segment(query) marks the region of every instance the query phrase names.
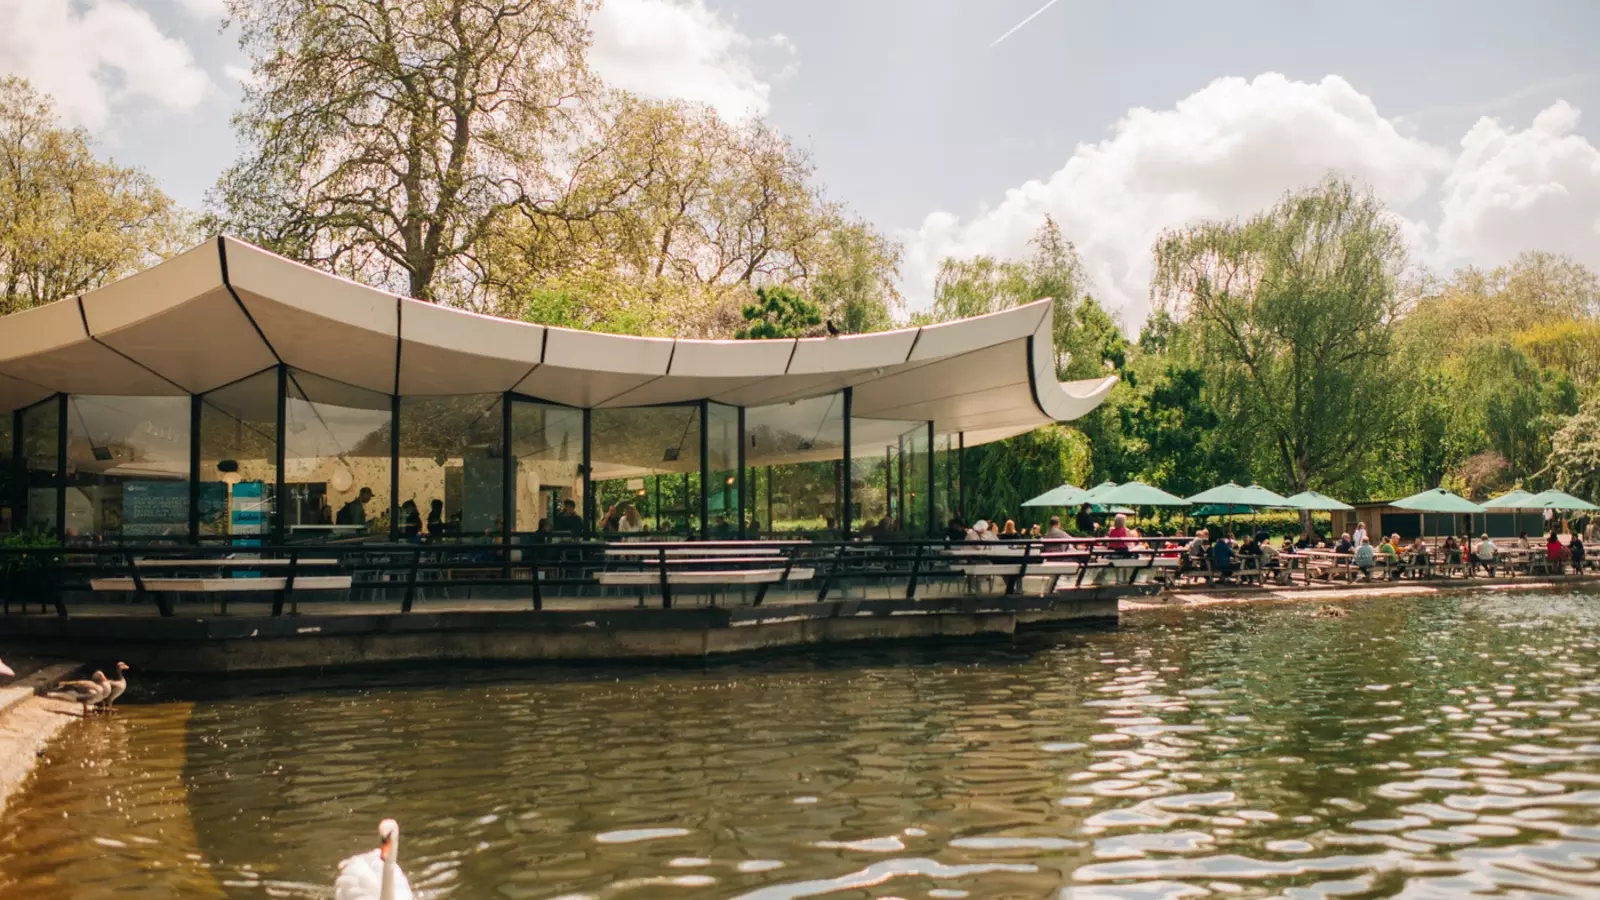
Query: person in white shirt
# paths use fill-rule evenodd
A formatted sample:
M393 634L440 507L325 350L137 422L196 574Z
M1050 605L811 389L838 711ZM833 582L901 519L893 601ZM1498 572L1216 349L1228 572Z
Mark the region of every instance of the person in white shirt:
M1480 536L1480 541L1474 549L1474 556L1477 563L1484 566L1489 576L1493 578L1495 563L1498 557L1498 549L1486 533Z
M1364 522L1359 522L1351 537L1351 542L1354 547L1358 548L1369 539L1368 531Z

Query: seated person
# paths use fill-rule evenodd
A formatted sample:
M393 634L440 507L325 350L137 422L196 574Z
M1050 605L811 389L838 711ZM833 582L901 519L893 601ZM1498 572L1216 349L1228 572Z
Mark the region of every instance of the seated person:
M1385 539L1377 549L1377 554L1383 556L1391 578L1398 578L1400 574L1397 568L1399 560L1399 541L1398 534Z
M1441 557L1442 561L1448 564L1455 564L1461 562L1461 549L1459 544L1453 535L1447 537L1441 549Z
M1363 580L1371 581L1371 572L1376 562L1374 549L1368 539L1364 537L1360 546L1355 549L1353 561L1354 566L1361 572Z
M1568 549L1569 556L1572 563L1575 574L1582 574L1586 557L1586 548L1581 534L1575 532L1572 536Z
M1352 553L1355 548L1350 533L1342 533L1334 548L1336 553L1345 554Z
M1564 570L1564 565L1566 558L1566 547L1560 542L1558 533L1552 529L1547 542L1547 561L1558 574Z
M1238 569L1234 558L1235 552L1232 546L1226 541L1218 541L1213 544L1210 551L1211 555L1211 563L1215 572L1222 576L1222 580L1228 580L1228 575Z
M1413 564L1420 566L1427 566L1430 562L1430 548L1423 538L1419 536L1410 548Z
M1493 578L1498 555L1498 548L1485 532L1480 536L1480 540L1474 551L1474 557L1476 564L1484 566L1488 575Z

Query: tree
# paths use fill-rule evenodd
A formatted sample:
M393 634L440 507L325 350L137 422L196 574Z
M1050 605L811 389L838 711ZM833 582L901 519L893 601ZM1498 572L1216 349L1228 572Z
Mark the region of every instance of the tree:
M181 212L144 172L95 159L86 132L60 127L50 100L36 93L25 80L9 77L0 80L0 315L82 293L147 266L174 252L191 236Z
M814 336L822 321L820 309L796 290L781 286L759 287L756 292L756 303L743 307L743 317L747 325L736 333L737 339L755 339L788 338Z
M1392 328L1400 309L1397 286L1406 257L1396 222L1376 199L1333 177L1314 188L1289 194L1272 209L1245 222L1206 223L1165 233L1157 244L1152 297L1175 317L1193 324L1197 352L1227 426L1258 437L1289 490L1338 486L1371 461L1368 450L1376 439L1393 435L1400 418L1394 390Z
M967 449L967 455L977 457L976 461L967 463L976 471L976 481L968 493L967 520L974 521L978 518L1005 517L1025 500L1065 483L1082 484L1092 469L1089 443L1081 433L1064 425L1049 425L1000 442Z
M253 67L234 126L247 150L244 159L224 173L212 197L215 223L303 261L390 284L416 298L435 300L462 296L471 286L453 283L469 266L486 232L506 215L557 216L564 180L556 172L580 170L582 161L552 159L571 127L575 100L587 90L587 0L227 0Z
M863 222L841 222L831 228L819 253L819 262L810 269L809 281L813 297L825 313L844 333L856 334L884 330L894 327L894 315L904 304L896 285L902 250L899 244L888 239Z
M1556 432L1551 441L1552 449L1541 475L1550 477L1558 488L1592 500L1600 499L1600 397L1589 401Z

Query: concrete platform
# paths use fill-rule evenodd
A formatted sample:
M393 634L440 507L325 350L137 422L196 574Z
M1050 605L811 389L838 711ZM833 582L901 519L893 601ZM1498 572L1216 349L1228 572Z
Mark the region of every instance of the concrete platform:
M1150 592L1149 586L1109 586L1099 589L1036 595L843 600L751 606L680 608L513 609L488 601L451 603L445 610L375 611L374 604L303 604L300 614L275 617L251 612L226 616L185 612L171 618L129 614L126 608L103 615L75 606L70 618L41 615L0 617L0 644L71 658L125 659L136 671L206 673L358 668L412 662L477 661L609 661L704 658L787 648L870 642L1007 639L1020 629L1095 626L1116 621L1120 599Z

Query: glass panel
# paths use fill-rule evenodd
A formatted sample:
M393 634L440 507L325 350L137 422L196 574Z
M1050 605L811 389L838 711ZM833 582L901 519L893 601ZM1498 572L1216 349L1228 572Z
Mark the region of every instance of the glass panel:
M24 410L22 440L26 486L24 519L27 529L53 534L57 531L57 475L59 443L59 399L53 398Z
M16 529L16 519L14 506L17 487L17 473L14 467L14 416L10 413L0 412L0 473L4 473L0 478L0 534L8 534Z
M199 534L203 538L229 538L235 544L252 545L271 539L277 471L277 370L270 370L201 396L200 424L200 503Z
M956 507L958 500L956 439L954 435L944 434L935 436L933 456L934 475L933 522L936 532L943 533L940 529L947 529L953 520L960 516Z
M402 398L400 409L400 510L399 537L415 540L425 534L431 541L447 537L500 535L504 524L504 472L502 395L496 394L458 396Z
M842 483L844 435L843 394L838 393L799 401L746 409L746 462L753 487L752 531L765 535L808 535L820 539L836 539L842 535Z
M182 397L74 396L68 399L67 421L68 431L65 519L67 540L132 539L188 539L189 502L190 398Z
M388 537L390 520L390 397L299 371L290 372L285 407L285 459L283 512L288 540L294 541Z
M583 410L518 400L512 403L512 453L516 460L515 527L516 532L559 533L572 536L582 535L585 531L583 520L582 436Z
M603 409L595 409L591 415L593 481L598 519L596 530L610 535L649 532L665 537L686 538L699 535L700 414L698 405Z
M738 408L710 402L707 406L707 464L709 476L707 507L710 524L709 536L715 540L727 540L739 538L747 528L741 510L738 459L740 437Z
M927 486L929 454L926 422L882 419L852 418L852 494L855 507L855 532L863 536L878 539L925 535L928 531L929 501Z

